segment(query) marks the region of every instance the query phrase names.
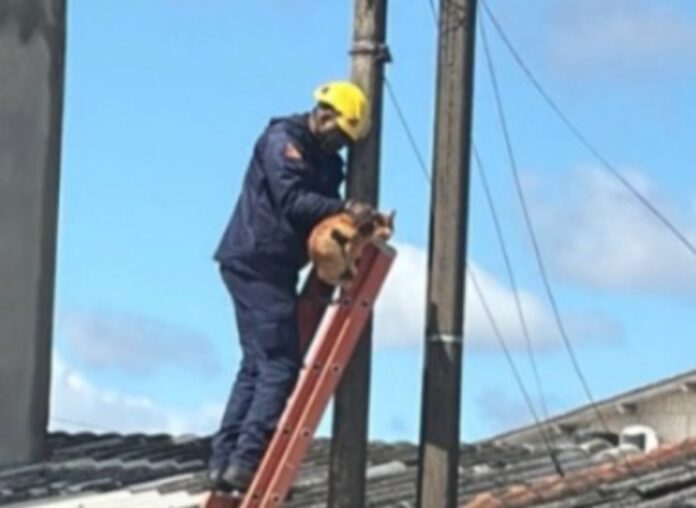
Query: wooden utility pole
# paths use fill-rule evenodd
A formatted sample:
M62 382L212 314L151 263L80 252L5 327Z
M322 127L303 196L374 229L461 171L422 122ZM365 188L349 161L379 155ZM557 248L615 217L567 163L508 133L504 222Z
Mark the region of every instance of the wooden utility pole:
M334 403L333 433L330 459L329 508L358 508L365 505L365 476L367 453L372 322L368 321L335 394ZM371 103L371 128L368 136L353 147L349 155L347 186L347 196L376 206L378 201L380 149L384 68L390 57L386 44L387 0L355 0L353 37L351 53L352 61L351 79L365 91Z
M473 87L476 0L441 0L438 37L438 56L436 112L431 203L426 320L426 339L418 487L418 507L423 508L453 508L457 507L462 349L469 180L469 167Z
M0 466L42 460L49 410L49 390L58 204L58 192L62 115L66 12L66 0L0 0L0 336Z

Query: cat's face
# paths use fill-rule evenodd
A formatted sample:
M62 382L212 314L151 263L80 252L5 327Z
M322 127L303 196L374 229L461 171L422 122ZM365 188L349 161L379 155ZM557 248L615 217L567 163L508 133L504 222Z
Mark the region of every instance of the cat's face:
M378 213L374 220L375 226L371 240L388 241L394 233L394 224L395 210L388 213Z
M394 226L394 213L375 213L371 220L358 228L347 214L340 214L324 220L314 229L310 237L310 256L321 279L330 284L342 287L348 287L357 273L357 263L364 249L370 242L376 241L387 242L393 234Z

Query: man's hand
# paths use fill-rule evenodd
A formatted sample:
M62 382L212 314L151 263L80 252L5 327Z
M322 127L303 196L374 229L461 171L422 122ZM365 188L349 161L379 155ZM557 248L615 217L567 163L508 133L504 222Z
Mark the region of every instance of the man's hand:
M352 219L356 227L360 228L361 226L370 222L373 218L375 214L374 208L369 204L351 199L345 201L344 210Z

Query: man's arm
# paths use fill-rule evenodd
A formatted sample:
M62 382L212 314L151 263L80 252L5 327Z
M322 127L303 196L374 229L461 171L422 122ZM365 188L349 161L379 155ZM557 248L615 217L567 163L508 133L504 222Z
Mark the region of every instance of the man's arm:
M262 155L271 193L274 200L291 222L303 227L311 227L325 217L341 212L344 208L344 201L336 197L325 196L312 190L310 169L296 145L288 136L279 135L267 141Z

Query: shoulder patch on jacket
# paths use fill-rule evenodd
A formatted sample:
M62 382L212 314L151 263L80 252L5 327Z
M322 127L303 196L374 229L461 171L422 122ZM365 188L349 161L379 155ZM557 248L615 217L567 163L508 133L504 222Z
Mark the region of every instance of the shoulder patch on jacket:
M298 148L291 142L287 142L283 152L285 157L290 160L299 162L303 161L302 155Z

